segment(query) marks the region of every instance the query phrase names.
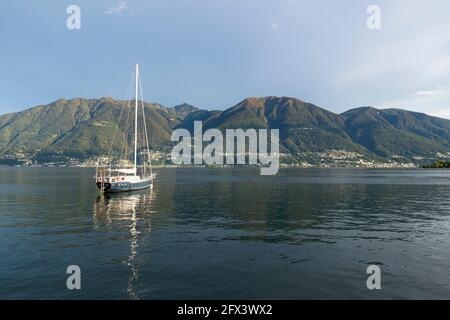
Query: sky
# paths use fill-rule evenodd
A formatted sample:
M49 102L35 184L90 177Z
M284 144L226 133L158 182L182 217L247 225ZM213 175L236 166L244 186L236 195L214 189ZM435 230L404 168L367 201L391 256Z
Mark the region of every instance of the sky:
M289 96L313 103L334 112L340 113L355 107L400 108L421 112L450 119L450 0L342 0L131 0L53 0L28 1L16 0L2 3L0 14L0 114L17 111L63 98L83 97L87 98L110 97L124 100L135 62L140 64L145 100L171 106L186 102L205 109L225 109L250 96ZM80 29L68 30L66 22L70 15L66 11L71 4L80 7ZM381 28L373 30L367 27L367 21L373 14L366 11L371 4L379 7Z

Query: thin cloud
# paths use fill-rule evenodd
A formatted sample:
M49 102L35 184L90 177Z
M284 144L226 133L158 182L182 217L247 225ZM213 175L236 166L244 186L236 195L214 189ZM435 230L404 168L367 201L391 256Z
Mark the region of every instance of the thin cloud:
M275 22L271 23L270 27L275 30L278 30L280 28L281 24L281 22L279 21L277 22Z
M450 102L449 98L450 94L447 89L447 86L439 86L433 89L421 90L406 94L401 98L373 104L379 108L400 108L412 111L421 112L431 115L443 118L450 119Z
M129 8L126 1L123 1L118 4L118 5L114 7L110 7L106 13L107 14L117 14Z
M434 89L428 90L420 90L413 93L413 95L418 96L429 96L446 95L447 93L446 88L441 86Z

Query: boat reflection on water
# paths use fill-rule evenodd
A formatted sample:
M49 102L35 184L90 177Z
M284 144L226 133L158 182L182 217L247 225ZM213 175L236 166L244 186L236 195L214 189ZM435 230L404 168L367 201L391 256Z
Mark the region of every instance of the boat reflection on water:
M130 242L129 254L124 262L130 267L130 276L128 282L127 292L131 299L139 299L136 286L138 275L138 268L142 263L142 257L138 260L139 249L142 242L142 238L147 234L151 232L151 216L152 212L151 203L155 195L154 189L148 189L146 190L133 192L114 194L102 194L97 197L94 207L94 213L93 218L95 227L108 227L110 230L115 229L121 229L125 228L129 234Z

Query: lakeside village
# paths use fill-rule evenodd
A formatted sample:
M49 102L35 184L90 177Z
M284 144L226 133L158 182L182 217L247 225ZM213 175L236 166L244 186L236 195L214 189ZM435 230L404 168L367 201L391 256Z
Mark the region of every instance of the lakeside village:
M295 154L279 153L280 167L317 168L450 168L450 152L446 153L438 153L428 156L419 156L408 158L400 156L393 156L389 159L385 158L374 158L361 153L342 150L332 150L324 152L308 152ZM106 157L90 157L83 159L75 157L56 155L49 156L37 159L18 151L17 153L4 156L0 159L0 165L23 167L77 167L92 168L97 166L98 161L107 162L111 160ZM152 165L156 167L198 167L207 165L174 165L171 160L171 155L169 150L151 150L151 157ZM227 167L227 165L213 165L212 167ZM249 157L248 152L245 157Z

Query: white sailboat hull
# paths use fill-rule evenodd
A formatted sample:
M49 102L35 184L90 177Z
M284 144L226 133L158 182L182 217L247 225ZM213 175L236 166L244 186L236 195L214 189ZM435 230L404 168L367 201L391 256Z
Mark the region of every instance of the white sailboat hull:
M101 182L97 182L97 186L98 186L100 190L106 193L113 193L133 191L145 189L153 187L152 186L152 179L141 179L137 181L124 181L110 182L106 182L102 184Z

